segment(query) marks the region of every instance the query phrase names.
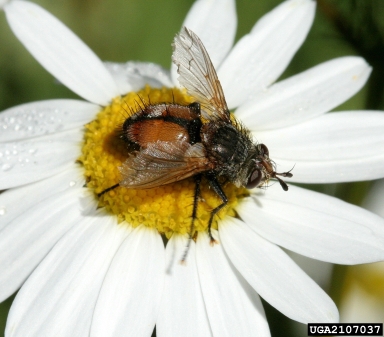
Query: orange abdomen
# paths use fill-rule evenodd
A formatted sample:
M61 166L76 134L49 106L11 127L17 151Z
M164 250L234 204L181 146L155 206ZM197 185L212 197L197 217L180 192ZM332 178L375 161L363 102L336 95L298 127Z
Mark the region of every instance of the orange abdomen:
M140 145L140 147L146 147L148 143L152 143L157 141L161 141L174 142L174 141L189 142L189 135L187 130L183 127L175 123L170 122L162 120L152 120L146 120L138 121L129 126L126 131L128 139Z
M147 147L149 143L155 143L156 141L175 142L180 142L195 143L199 137L201 121L199 116L200 112L199 107L194 104L186 106L175 104L164 104L149 105L135 113L124 122L122 138L131 146L136 150Z

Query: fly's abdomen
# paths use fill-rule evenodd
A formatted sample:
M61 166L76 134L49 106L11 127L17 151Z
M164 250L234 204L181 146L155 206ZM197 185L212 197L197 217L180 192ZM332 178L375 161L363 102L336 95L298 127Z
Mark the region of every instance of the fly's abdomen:
M174 104L158 104L147 106L130 117L124 122L122 129L122 139L131 147L135 150L147 147L151 143L156 143L157 141L179 143L188 143L193 144L200 140L200 134L201 122L198 113L199 106L193 105L185 106Z

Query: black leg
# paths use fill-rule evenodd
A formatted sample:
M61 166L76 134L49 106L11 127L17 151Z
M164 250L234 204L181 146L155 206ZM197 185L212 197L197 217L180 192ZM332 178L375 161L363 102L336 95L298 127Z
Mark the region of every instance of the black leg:
M221 204L217 207L212 210L211 213L208 225L208 233L210 238L211 244L213 244L217 241L213 238L211 231L211 227L214 216L224 207L228 204L228 199L221 187L221 186L216 177L213 173L207 173L206 176L208 180L210 185L217 195L222 199L223 203Z
M104 190L100 193L98 194L98 198L99 197L108 192L120 186L119 184L120 183L116 184Z
M194 176L195 182L194 201L193 205L193 209L190 229L188 242L186 248L186 249L181 260L182 264L185 261L188 253L192 238L194 230L194 225L197 213L198 199L199 199L200 191L200 186L202 178L202 174L198 174Z

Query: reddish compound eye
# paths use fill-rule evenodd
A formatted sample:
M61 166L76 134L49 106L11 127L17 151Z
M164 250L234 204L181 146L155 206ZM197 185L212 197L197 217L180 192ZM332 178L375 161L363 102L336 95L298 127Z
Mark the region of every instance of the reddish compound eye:
M266 145L262 144L260 144L261 154L262 155L267 155L269 158L269 151Z
M251 173L248 178L248 181L246 187L247 189L251 189L257 187L260 183L262 179L262 175L263 177L261 170L256 168Z

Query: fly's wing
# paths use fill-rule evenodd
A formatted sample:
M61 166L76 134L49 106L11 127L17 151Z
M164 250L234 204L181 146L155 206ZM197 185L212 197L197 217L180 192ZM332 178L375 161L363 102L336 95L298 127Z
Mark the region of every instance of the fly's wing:
M180 33L174 38L172 60L178 68L177 70L180 76L178 78L179 83L186 88L189 94L195 98L201 104L202 108L203 117L211 121L216 121L221 120L230 123L230 117L229 112L221 85L216 73L215 69L205 48L202 42L196 34L184 26Z
M205 156L204 148L200 142L194 145L184 142L173 142L157 141L148 145L145 149L130 154L128 158L119 169L123 178L119 185L129 188L151 188L167 184L187 178L211 168L209 162Z

